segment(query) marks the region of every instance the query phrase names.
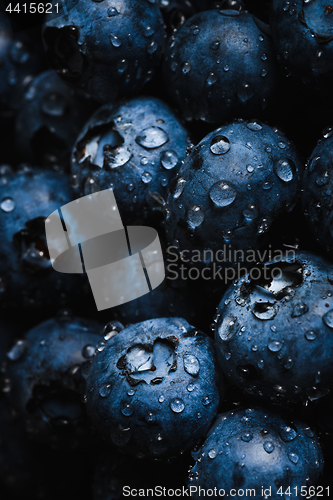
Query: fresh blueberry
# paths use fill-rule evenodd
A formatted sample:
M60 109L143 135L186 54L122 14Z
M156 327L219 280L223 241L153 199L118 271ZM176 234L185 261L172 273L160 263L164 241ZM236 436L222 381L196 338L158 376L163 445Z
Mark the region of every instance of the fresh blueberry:
M111 441L123 450L139 457L166 458L191 449L203 436L211 424L217 412L220 400L219 389L224 390L215 364L213 347L210 339L180 318L159 318L132 325L111 337L93 359L87 382L87 411L94 426L107 441Z
M2 117L7 117L15 113L20 107L24 92L28 84L39 71L41 67L40 51L34 44L27 34L23 32L13 34L6 14L0 12L0 115Z
M326 0L311 1L307 0L296 0L292 2L281 0L271 0L271 29L273 41L282 66L288 71L300 79L305 84L311 84L312 88L326 88L330 90L333 77L333 66L332 62L333 52L333 3Z
M255 250L260 247L262 234L266 233L273 221L281 214L292 209L300 195L302 164L292 144L279 130L270 127L256 120L251 120L246 122L240 121L221 127L210 133L199 143L185 160L179 172L179 176L173 181L173 186L167 200L165 224L169 241L182 252L183 257L188 261L197 262L200 252L201 262L205 262L206 249L212 251L214 263L223 266L229 261L229 265L235 264L229 257L229 252L223 252L224 246L231 250L232 258L237 250Z
M277 78L274 54L270 37L264 24L246 12L232 9L206 11L197 14L188 20L171 38L166 53L164 64L164 76L166 85L170 94L188 120L195 119L215 123L241 117L261 116L273 98Z
M90 103L76 95L73 89L68 86L54 71L48 70L34 79L26 90L22 105L16 120L16 142L19 153L22 160L42 167L49 165L58 168L68 169L70 164L70 155L72 147L83 123L87 120L94 110Z
M204 444L196 455L196 463L190 474L189 486L192 490L192 498L200 498L199 487L204 491L217 489L221 496L233 496L240 499L247 491L247 496L258 499L267 497L278 498L299 498L302 490L306 494L310 486L315 486L320 478L323 470L323 459L319 444L313 430L297 420L291 420L271 411L256 407L227 412L220 415L213 425ZM220 493L224 490L225 494Z
M94 356L97 344L103 340L100 325L94 321L67 316L60 316L37 325L16 342L7 353L6 373L7 395L12 406L19 414L31 437L57 447L63 446L74 447L78 445L80 439L84 439L88 427L82 397L85 389L84 364Z
M332 256L333 248L333 170L332 162L333 158L333 127L327 127L323 132L323 137L314 149L308 161L304 176L302 201L309 228L317 241L330 256Z
M27 168L15 173L2 176L0 188L0 211L1 215L0 236L1 241L0 252L0 301L1 307L12 307L47 308L54 311L81 297L81 276L56 273L53 269L48 252L45 233L45 220L52 212L73 199L73 195L67 175L57 172Z
M48 59L54 69L58 71L60 75L93 98L101 102L110 102L117 97L139 90L151 77L153 72L159 62L164 42L164 26L162 16L157 4L153 2L143 2L139 0L120 0L113 3L88 0L83 0L75 4L66 14L61 16L52 14L47 15L43 31L43 37ZM58 4L60 13L64 13L62 5Z
M114 106L106 105L99 109L85 126L79 136L74 147L72 166L72 174L81 194L88 194L112 187L124 223L141 223L156 210L161 211L166 197L168 184L177 173L185 155L188 142L188 133L170 107L159 99L147 97L141 97L126 101Z
M269 400L278 402L316 400L328 393L332 384L333 372L331 353L333 346L333 284L332 264L318 256L308 253L297 253L292 249L284 256L276 254L274 259L268 264L255 268L230 286L220 303L215 320L215 338L218 360L222 369L232 382L242 388L248 393L265 401Z

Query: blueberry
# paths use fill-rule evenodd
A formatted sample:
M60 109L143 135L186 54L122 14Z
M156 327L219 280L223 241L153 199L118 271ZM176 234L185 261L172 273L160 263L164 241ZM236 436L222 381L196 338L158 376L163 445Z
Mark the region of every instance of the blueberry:
M215 322L215 338L218 360L221 366L232 382L244 389L247 393L267 401L294 401L316 400L329 392L333 377L333 368L331 360L333 319L332 265L320 257L309 253L296 253L292 250L284 256L277 254L271 262L241 278L232 285L223 297L218 307Z
M298 0L291 2L279 0L271 0L271 28L273 41L282 66L306 84L314 88L318 87L330 90L333 77L333 66L332 62L333 46L333 3L326 0L309 1L305 0Z
M70 9L67 15L55 16L51 14L47 15L43 31L43 36L48 58L53 68L57 70L60 75L93 98L101 102L110 102L115 98L139 90L151 77L153 72L159 61L164 41L164 28L162 16L157 5L151 2L143 2L139 0L120 0L115 3L86 0L82 0ZM61 4L58 12L63 13Z
M188 260L197 261L197 252L201 253L201 260L205 262L205 249L212 250L215 264L218 250L218 258L222 265L229 260L229 252L225 252L223 258L221 253L226 245L234 257L236 250L258 249L262 243L261 238L273 222L280 214L293 208L300 194L302 165L292 144L281 132L256 120L251 120L246 122L240 121L219 128L209 134L199 143L185 160L174 182L167 200L165 225L169 241L182 251Z
M186 119L199 119L212 123L224 121L238 117L250 117L254 114L261 116L273 97L277 78L274 54L270 38L264 25L246 12L230 9L208 11L196 14L186 22L170 40L166 53L164 64L164 75L167 88L171 96L182 111Z
M161 211L164 205L169 182L177 174L188 145L188 133L169 106L156 98L140 97L114 105L105 105L97 111L84 127L77 140L73 151L72 172L81 193L87 195L100 190L112 187L124 223L142 223L155 210Z
M327 127L323 132L323 137L314 149L309 158L305 172L303 184L303 194L302 199L304 211L312 234L325 251L332 255L333 249L333 180L332 176L333 172L332 164L333 156L332 152L333 142L333 127Z
M31 437L56 447L64 446L73 447L77 446L80 439L84 439L88 429L82 397L85 389L84 371L88 362L93 358L97 344L103 340L100 325L94 321L67 316L60 316L42 323L33 328L23 337L16 342L7 353L6 376L8 387L7 395L12 406L19 414Z
M93 111L92 105L81 97L77 96L71 88L52 70L47 70L34 79L27 88L16 122L16 145L22 160L42 167L49 165L58 168L68 169L70 164L70 157L71 149L84 122L89 118Z
M1 307L23 306L36 309L40 307L55 311L60 307L67 306L69 302L81 297L80 276L72 275L63 275L54 271L49 258L45 234L45 220L52 212L73 199L73 195L67 175L61 173L35 169L25 169L15 173L2 176L0 188L0 211L1 215L0 236L1 241L0 254L0 301Z
M35 75L39 72L41 65L40 51L34 44L27 34L23 32L13 34L6 14L0 12L0 112L0 116L7 117L14 114L19 110L24 93L28 84Z
M203 446L196 455L197 461L191 472L189 485L192 489L192 496L200 499L199 488L210 490L216 488L225 490L225 496L235 494L235 498L241 498L245 492L253 498L263 498L265 494L262 489L266 490L267 497L277 498L284 497L285 491L289 498L299 498L301 489L308 490L309 486L315 486L321 476L323 468L323 462L321 450L313 431L303 423L297 420L292 421L271 411L255 407L220 414L214 423Z
M163 458L172 456L191 449L205 434L216 414L220 399L219 390L224 389L214 362L214 353L210 339L180 318L159 318L132 325L111 337L93 360L87 382L87 411L95 428L99 430L105 439L114 443L124 451L143 457Z

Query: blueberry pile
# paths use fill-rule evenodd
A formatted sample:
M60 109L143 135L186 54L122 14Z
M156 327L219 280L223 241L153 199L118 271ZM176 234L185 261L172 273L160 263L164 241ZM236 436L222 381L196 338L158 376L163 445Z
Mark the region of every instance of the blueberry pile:
M0 500L122 500L134 497L250 498L260 499L329 498L332 485L333 447L333 93L333 0L73 0L54 3L33 12L34 3L0 5ZM89 281L82 243L75 247L83 264L79 273L57 272L45 224L51 214L59 214L59 231L68 243L82 228L72 216L69 228L63 206L75 206L82 197L93 204L101 190L116 198L116 206L100 205L101 220L118 208L131 257L138 254L150 291L131 301L98 312ZM134 248L130 236L137 226L147 226L157 231L164 260L165 280L154 288L150 268L143 249ZM128 258L127 287L138 289L138 268ZM106 252L90 239L96 261L118 254L112 243ZM65 253L56 259L57 270L68 264ZM104 284L113 277L105 273Z

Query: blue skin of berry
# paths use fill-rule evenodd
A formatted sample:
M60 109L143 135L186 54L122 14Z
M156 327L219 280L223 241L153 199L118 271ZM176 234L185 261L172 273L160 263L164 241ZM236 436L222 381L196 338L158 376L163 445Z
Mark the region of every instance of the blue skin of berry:
M332 164L333 156L332 152L333 142L333 138L330 126L324 133L324 137L318 143L314 149L307 163L303 181L303 188L302 203L309 227L313 235L317 241L328 254L331 258L333 251L333 182L332 175L333 171Z
M317 0L313 2L306 2L302 0L297 0L289 4L283 0L272 0L270 22L271 29L274 45L282 66L306 84L311 84L312 88L324 88L330 86L333 76L333 66L332 62L333 52L333 3L325 0Z
M118 333L107 342L105 348L94 357L87 381L87 411L94 426L106 440L112 442L128 453L154 458L166 458L191 449L204 435L216 415L220 400L219 389L223 392L223 385L215 365L213 348L210 339L192 327L183 318L161 318L150 320L130 326Z
M93 357L97 344L102 339L100 326L97 322L74 317L60 317L45 321L27 332L25 336L16 342L7 353L6 376L10 389L7 393L11 405L20 415L32 437L56 447L77 444L76 441L86 425L85 413L81 399L85 389L85 381L80 372L81 367ZM63 420L68 421L67 425L60 425Z
M149 97L139 97L114 105L105 105L96 112L84 127L77 139L73 150L72 171L81 194L87 194L112 187L124 224L139 223L145 221L154 210L161 211L167 192L167 187L172 178L176 176L186 152L188 141L188 132L168 105L158 99Z
M28 82L40 71L41 63L40 51L38 51L27 35L23 32L13 35L7 16L0 12L0 59L2 63L0 67L0 114L7 116L16 112L19 108Z
M194 250L202 252L208 248L215 252L230 244L230 249L255 250L260 247L260 239L277 217L285 211L293 208L300 194L303 166L292 143L279 131L261 123L257 119L246 122L238 122L221 127L207 135L186 158L177 178L173 182L173 186L167 200L165 225L169 241L174 243L181 251L190 250L188 258L195 257Z
M43 38L48 57L52 66L62 76L93 98L100 102L109 102L118 97L137 91L151 78L153 70L159 62L164 43L164 26L162 16L157 4L135 0L123 0L96 2L89 0L83 0L70 9L67 16L56 16L52 14L47 14L43 30Z
M76 95L73 89L68 86L52 69L42 73L32 81L26 90L22 105L16 120L16 145L21 159L42 167L55 165L68 169L70 164L70 155L72 147L83 123L87 120L95 109L90 102Z
M48 310L57 310L61 307L67 306L68 301L81 297L81 275L71 275L58 273L53 270L48 254L45 233L45 219L54 211L63 205L73 200L73 193L69 185L69 178L63 173L34 169L25 170L3 177L3 182L0 188L0 209L2 223L0 227L0 233L1 245L0 249L1 307L25 307L34 309L42 307L44 313Z
M280 486L284 493L290 486L290 498L299 498L301 486L316 485L323 471L323 462L321 450L317 439L312 429L298 420L292 421L272 411L254 407L220 414L214 423L205 442L200 450L196 455L196 463L191 472L189 486L206 489L223 488L227 495L233 489L240 490L254 489L255 493L250 494L252 498L263 498L262 487L271 489L271 498L279 498L278 493ZM200 498L199 494L193 494L193 498ZM242 494L234 496L241 499ZM298 490L296 495L296 486Z
M253 16L247 13L230 9L221 11L214 10L199 13L190 18L169 41L164 62L164 77L166 86L171 96L181 110L186 119L200 119L211 123L215 123L239 117L260 116L273 98L277 76L274 53L270 37L262 29L263 23L259 23Z
M232 382L240 387L246 392L264 401L293 402L318 399L329 392L333 376L331 354L333 346L333 286L332 265L320 257L309 253L296 253L295 259L292 254L285 255L280 263L278 257L266 266L266 275L262 272L260 278L256 279L247 274L231 285L218 306L215 321L215 341L218 360L222 369Z

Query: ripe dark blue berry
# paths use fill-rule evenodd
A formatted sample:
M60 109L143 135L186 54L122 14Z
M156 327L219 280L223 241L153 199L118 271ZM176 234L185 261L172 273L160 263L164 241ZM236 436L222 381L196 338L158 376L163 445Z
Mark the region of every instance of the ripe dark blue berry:
M261 116L273 97L277 77L274 54L270 37L261 23L248 13L232 9L207 11L197 14L189 19L169 41L164 63L164 77L168 91L187 119L200 119L212 123L216 123L240 117Z
M112 188L124 223L141 223L156 209L161 211L167 194L167 186L178 171L186 152L188 133L170 107L159 99L146 97L140 97L114 105L105 105L97 111L84 127L77 140L73 151L72 171L76 183L81 193L87 195L102 189Z
M85 380L81 373L81 367L93 357L98 343L103 339L100 325L95 322L73 317L61 316L42 323L32 329L23 337L15 343L7 353L6 378L8 387L7 394L12 407L18 412L31 437L57 447L61 446L74 447L79 444L79 440L86 437L88 427L82 398L85 388Z
M291 420L271 411L257 407L228 412L220 415L214 423L203 446L196 454L196 463L191 472L189 486L193 488L192 493L193 498L200 498L199 489L210 490L225 491L224 497L230 494L236 498L241 498L245 491L253 498L259 499L265 496L264 489L267 497L278 498L284 494L289 489L288 498L299 498L302 486L303 492L311 486L315 487L323 471L323 461L320 446L313 430L306 425L297 420Z
M139 90L152 76L153 71L159 62L164 42L164 28L162 16L157 4L147 1L143 2L139 0L120 0L115 3L86 0L82 0L70 9L66 16L60 4L59 9L60 15L47 14L43 32L43 36L48 58L53 68L57 70L60 75L93 98L101 102L110 102L117 97Z
M309 253L296 253L292 251L284 257L276 256L275 260L241 278L230 287L223 297L217 310L215 333L215 338L218 360L222 369L232 382L244 389L247 393L267 401L297 401L316 400L328 393L332 384L333 372L331 353L333 346L333 286L332 265L320 257Z
M273 41L282 66L297 77L305 84L311 84L313 88L326 88L330 91L333 78L333 3L328 0L318 0L314 1L304 0L297 0L289 3L283 0L271 0L271 29Z
M323 132L323 137L317 144L308 160L303 183L303 192L302 201L309 228L317 241L328 254L332 256L333 248L333 156L332 150L333 144L333 127L327 127Z
M147 321L130 326L111 337L93 360L87 382L87 411L95 428L99 430L105 439L114 443L124 451L143 457L163 458L172 456L191 449L203 436L211 424L216 414L220 399L219 391L224 389L214 362L214 353L210 339L180 318L160 318Z
M88 101L76 95L73 89L68 86L52 69L42 73L32 81L25 93L21 108L16 119L16 142L20 157L24 161L42 167L47 165L68 169L70 164L70 155L72 147L83 123L87 120L94 109Z
M73 199L73 194L69 184L68 177L62 173L36 169L26 169L15 173L3 176L0 188L0 211L1 215L0 236L1 243L0 252L0 301L1 307L13 306L35 308L44 307L44 313L48 310L55 311L72 301L81 297L82 289L79 275L60 274L53 270L48 252L45 234L45 220L52 212Z
M165 225L169 241L182 251L186 251L186 259L197 259L197 252L201 252L202 262L205 262L204 251L209 248L215 253L223 250L225 244L232 250L255 250L260 247L262 235L267 232L273 221L286 210L291 211L299 196L301 186L302 164L294 147L281 132L261 123L257 119L244 122L236 122L217 129L206 136L186 158L172 187L167 201ZM227 252L223 259L219 254L220 261L225 262L229 261Z

